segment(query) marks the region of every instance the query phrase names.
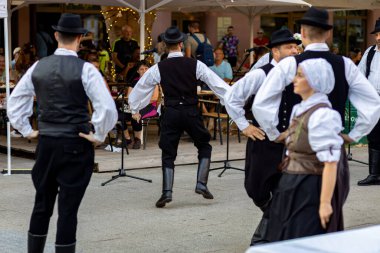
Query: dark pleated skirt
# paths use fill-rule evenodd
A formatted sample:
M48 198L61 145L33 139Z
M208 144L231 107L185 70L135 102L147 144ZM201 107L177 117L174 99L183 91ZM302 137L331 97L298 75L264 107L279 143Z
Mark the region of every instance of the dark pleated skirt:
M262 141L258 140L254 141L248 138L246 151L245 174L245 178L244 185L247 193L253 200L256 205L260 206L266 203L270 198L272 192L277 185L278 181L282 174L279 170L278 167L281 162L283 155L284 145L272 142L266 139Z
M334 232L343 230L343 215L342 211L343 205L347 197L349 189L349 174L347 160L345 151L342 147L342 153L341 158L338 164L337 177L337 181L332 200L333 213L330 219L327 230L322 228L319 216L319 208L322 180L322 176L318 175L289 174L284 172L275 191L269 215L268 232L268 240L272 242L321 234L329 232Z

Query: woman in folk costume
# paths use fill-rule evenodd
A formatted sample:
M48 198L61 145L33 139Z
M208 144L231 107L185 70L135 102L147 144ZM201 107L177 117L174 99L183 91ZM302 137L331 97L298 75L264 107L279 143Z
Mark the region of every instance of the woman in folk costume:
M287 131L281 134L282 140L286 140L287 156L282 165L283 174L281 178L277 189L274 194L268 227L268 241L277 241L314 235L343 230L343 223L342 208L348 193L348 165L343 145L343 140L340 134L342 127L341 117L337 111L333 110L327 96L333 89L335 81L333 70L330 64L321 58L302 61L299 65L294 81L294 92L302 97L302 102L293 107L290 126Z

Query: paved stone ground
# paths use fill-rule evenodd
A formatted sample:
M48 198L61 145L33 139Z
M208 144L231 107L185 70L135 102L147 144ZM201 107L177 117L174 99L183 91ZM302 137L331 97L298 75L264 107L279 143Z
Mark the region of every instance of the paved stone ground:
M182 166L176 168L175 176L173 202L163 209L155 208L154 203L159 198L161 189L161 169L154 169L127 171L131 174L152 179L154 183L148 183L126 177L120 178L104 187L100 185L114 174L108 173L94 174L79 212L79 223L77 236L78 242L77 246L78 252L87 253L109 252L122 253L127 252L137 253L160 252L170 253L205 252L227 253L244 252L248 247L252 233L260 218L261 213L247 196L243 187L244 172L228 170L223 177L219 178L216 171L210 174L209 187L216 199L206 200L194 193L196 166ZM0 176L0 253L17 253L26 252L26 234L33 201L34 189L29 175L13 175L9 176ZM376 224L380 224L380 186L364 187L355 186L357 181L368 174L367 166L354 162L350 162L351 176L351 191L345 206L345 222L348 229ZM56 211L52 218L46 249L47 253L54 252L56 221ZM26 168L33 166L33 161L13 157L13 166ZM354 158L365 161L367 159L366 148L353 148ZM5 155L0 155L0 170L5 166ZM233 162L234 167L243 167L243 162ZM212 164L213 168L220 164Z

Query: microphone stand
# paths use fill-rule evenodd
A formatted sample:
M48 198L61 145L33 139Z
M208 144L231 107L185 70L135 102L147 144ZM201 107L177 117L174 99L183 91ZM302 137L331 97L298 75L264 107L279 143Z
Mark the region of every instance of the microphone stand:
M347 159L349 161L351 161L366 165L370 165L368 163L354 159L353 160L353 156L351 152L351 144L348 144ZM348 101L348 132L350 132L351 128L351 103L352 102Z
M229 154L229 136L230 122L230 118L228 112L227 115L227 128L226 147L226 160L224 160L222 161L224 165L223 166L211 169L209 170L211 171L216 170L220 170L222 169L221 173L218 174L218 177L221 177L224 173L225 171L230 169L235 170L244 171L244 169L233 167L230 165ZM248 58L250 55L251 54L247 52L243 60L240 65L236 71L234 71L233 76L230 82L229 81L229 85L230 87L232 82L235 78L235 75L240 72L241 69L245 62Z
M124 84L121 90L116 98L116 100L118 99L121 94L122 98L122 114L121 118L122 122L121 124L122 128L122 135L121 133L122 139L121 158L121 166L118 170L118 174L114 176L110 179L105 182L102 183L101 186L104 186L110 182L120 177L128 177L148 182L152 183L152 180L134 176L127 174L126 173L124 167L124 146L126 149L127 154L129 154L127 145L126 144L126 140L124 134L124 128L127 128L125 122L125 114L124 110L125 100L125 84Z

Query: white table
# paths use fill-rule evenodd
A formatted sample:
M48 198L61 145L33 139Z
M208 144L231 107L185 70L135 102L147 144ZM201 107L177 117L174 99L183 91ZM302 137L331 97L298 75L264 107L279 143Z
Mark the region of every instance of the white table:
M321 253L380 253L380 225L373 226L364 228L356 229L333 233L290 240L274 243L267 244L260 246L250 247L245 253Z

